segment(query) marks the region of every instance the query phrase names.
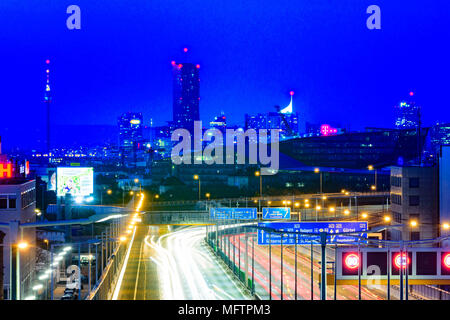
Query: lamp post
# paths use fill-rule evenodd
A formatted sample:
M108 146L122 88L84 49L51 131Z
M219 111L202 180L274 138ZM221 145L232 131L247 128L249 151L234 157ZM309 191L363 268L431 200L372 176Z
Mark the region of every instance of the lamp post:
M198 199L200 202L201 198L201 181L199 177L199 175L194 175L194 180L198 180Z
M260 171L256 171L255 173L255 177L256 176L258 177L259 175L259 183L260 193L260 197L262 200L262 176Z
M314 173L319 173L320 189L320 193L321 195L323 191L322 188L322 173L319 168L315 168L314 171Z
M371 186L371 190L376 191L377 189L377 171L374 167L373 165L369 165L368 168L369 171L374 171L374 185Z

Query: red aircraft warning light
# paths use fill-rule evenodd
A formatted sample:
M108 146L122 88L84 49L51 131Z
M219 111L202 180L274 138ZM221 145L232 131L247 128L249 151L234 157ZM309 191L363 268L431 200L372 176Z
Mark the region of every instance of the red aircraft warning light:
M412 91L408 94L411 96L415 95L414 94L414 92Z
M186 52L188 51L188 48L185 48L183 49L185 53Z
M359 258L358 254L353 253L349 253L345 258L344 262L346 267L349 269L353 270L358 268L360 263L359 262Z
M406 256L406 253L400 254L402 253L399 253L395 255L393 261L394 259L394 264L398 269L402 268L405 269L408 264L409 266L410 262L410 258Z
M294 91L290 91L290 95L293 96L294 95Z

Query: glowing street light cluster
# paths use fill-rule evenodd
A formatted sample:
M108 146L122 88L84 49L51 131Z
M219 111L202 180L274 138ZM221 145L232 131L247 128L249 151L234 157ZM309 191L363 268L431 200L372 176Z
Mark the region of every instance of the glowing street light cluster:
M54 260L54 261L56 261L51 264L49 269L45 270L39 277L38 275L38 280L42 281L48 279L53 270L58 266L60 261L62 261L63 257L66 253L72 249L72 247L68 246L67 246L63 248L61 252L59 252ZM33 291L38 291L44 288L44 287L43 283L37 282L32 288ZM28 243L22 242L18 244L19 249L24 249L28 247ZM25 297L25 300L34 300L37 298L33 295L32 295Z

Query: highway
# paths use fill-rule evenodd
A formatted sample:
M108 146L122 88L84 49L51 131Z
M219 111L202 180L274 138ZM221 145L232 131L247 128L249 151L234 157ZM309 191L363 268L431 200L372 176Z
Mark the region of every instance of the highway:
M281 300L281 247L275 245L271 247L271 270L272 278L269 277L269 246L258 246L255 239L254 250L254 263L255 291L262 299L270 299L270 282L272 282L271 298L275 300ZM297 300L311 300L311 261L310 246L306 246L298 245L297 250ZM293 246L284 246L283 251L283 300L291 300L295 299L295 250ZM245 270L245 234L239 234L237 235L228 235L224 236L224 248L226 252L231 252L231 259L234 260L236 265L239 265L239 256L241 260L240 265L243 270ZM320 248L314 248L313 259L313 268L314 278L312 291L314 300L320 300L320 292L318 280L321 270L319 262L321 257L320 254ZM382 300L386 299L385 286L377 286L373 285L370 289L365 286L362 287L361 294L361 300ZM354 285L341 285L337 287L337 300L358 300L358 287ZM248 273L250 279L252 275L252 241L249 236L247 246L249 253ZM334 299L334 289L333 285L327 285L327 299ZM327 253L327 261L333 260L334 252L330 248ZM392 292L391 299L397 299L395 292ZM233 249L235 249L234 255L233 259ZM226 247L230 244L230 248ZM239 254L239 247L241 251Z
M122 280L119 284L117 299L122 300L158 300L174 299L197 300L220 300L251 299L231 277L216 259L204 242L205 232L205 227L187 227L177 228L170 226L137 226L128 261L126 262L124 275Z

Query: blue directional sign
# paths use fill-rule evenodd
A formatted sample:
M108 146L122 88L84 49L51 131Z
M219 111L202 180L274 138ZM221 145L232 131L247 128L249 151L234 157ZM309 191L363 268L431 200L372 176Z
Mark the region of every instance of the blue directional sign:
M367 222L347 222L334 221L330 222L266 222L258 223L258 227L263 227L272 228L278 231L310 233L315 233L326 232L330 234L327 238L327 243L349 243L357 241L357 239L349 235L340 235L340 233L353 232L357 232L361 231L361 233L356 235L364 237L367 237L367 233L363 232L368 230L368 226ZM320 244L320 237L315 235L310 236L306 235L287 234L283 234L283 245L306 244L310 244L312 240ZM273 245L281 245L281 234L271 233L264 230L258 229L258 245L268 245L269 243Z
M214 208L214 218L217 219L233 219L233 208Z
M248 220L252 220L257 219L257 209L255 208L211 208L210 211L210 218L213 219L231 219Z
M266 208L262 208L262 218L265 219L273 219L271 220L280 219L290 219L290 208L286 207L270 208L264 207Z
M257 219L257 209L255 208L233 208L233 218L236 219L246 220Z

